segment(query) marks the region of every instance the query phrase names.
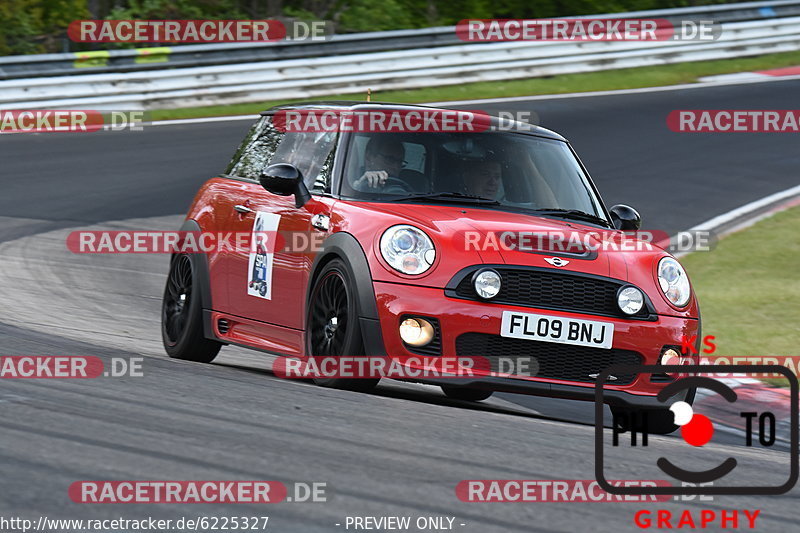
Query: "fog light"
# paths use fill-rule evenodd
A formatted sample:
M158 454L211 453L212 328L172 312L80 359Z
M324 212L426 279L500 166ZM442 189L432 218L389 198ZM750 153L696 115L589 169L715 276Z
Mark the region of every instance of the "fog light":
M662 365L680 365L685 363L680 353L674 349L669 348L662 353L660 363Z
M403 320L399 328L399 331L402 341L411 346L418 347L428 344L434 337L434 329L431 323L426 320L419 318L408 318Z
M495 271L490 269L486 269L478 272L473 278L474 289L478 296L485 299L489 299L494 297L499 293L501 286L501 280L500 275Z
M644 296L641 290L635 287L629 286L622 289L618 292L617 299L619 308L625 313L629 315L635 315L641 310L644 304Z

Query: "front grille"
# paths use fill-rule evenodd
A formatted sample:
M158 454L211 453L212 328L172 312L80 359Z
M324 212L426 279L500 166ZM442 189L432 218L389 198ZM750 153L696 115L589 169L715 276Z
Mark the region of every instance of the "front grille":
M674 381L674 378L666 374L659 374L653 373L655 374L651 374L650 381L653 383L668 383Z
M579 312L608 316L643 319L650 316L647 303L634 317L622 313L617 304L617 292L620 287L629 285L625 282L560 272L551 272L546 269L494 268L500 275L502 283L500 293L489 301L494 303ZM472 278L475 269L467 274L448 295L464 299L478 300L473 287Z
M509 338L497 335L471 332L460 335L456 340L456 352L458 356L477 358L475 368L481 368L480 362L488 360L490 370L494 372L509 372L509 361L513 362L524 363L526 359L538 363L538 369L532 377L547 378L581 382L594 382L597 375L613 364L633 365L642 364L642 356L636 352L618 349L605 349ZM606 383L615 385L630 384L635 380L636 374L614 374L615 379L609 379ZM532 370L537 368L533 365L528 365ZM501 359L506 364L501 367Z

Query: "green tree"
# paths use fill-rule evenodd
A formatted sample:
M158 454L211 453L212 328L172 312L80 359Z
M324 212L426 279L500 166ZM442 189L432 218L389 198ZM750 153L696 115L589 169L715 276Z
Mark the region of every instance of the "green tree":
M412 18L406 8L402 5L401 0L350 0L339 12L339 18L335 21L340 30L355 32L388 30L414 27Z
M553 18L566 16L643 10L687 6L725 3L725 0L535 0L400 0L0 0L0 55L51 52L60 52L66 43L74 50L85 48L105 48L117 45L89 45L66 42L66 31L70 22L81 19L260 19L266 18L293 19L318 19L332 21L338 33L372 31L452 25L463 19L476 18Z
M22 54L60 51L67 27L71 21L89 17L87 2L83 0L3 0L0 4L0 55Z
M247 14L238 7L241 3L234 0L129 0L119 2L119 6L111 10L106 19L176 20L181 19L243 19L248 18Z
M6 0L0 3L0 54L6 55L11 54L21 54L36 53L42 51L42 46L36 42L36 37L41 33L40 14L34 0Z

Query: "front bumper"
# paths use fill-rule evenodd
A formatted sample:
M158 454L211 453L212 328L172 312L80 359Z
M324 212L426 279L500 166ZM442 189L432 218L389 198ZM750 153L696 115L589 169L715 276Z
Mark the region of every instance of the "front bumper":
M543 314L559 317L606 321L614 324L614 340L612 348L637 352L643 365L656 365L663 348L668 345L681 346L683 338L691 338L699 333L699 320L659 315L656 321L629 320L566 312L494 304L446 297L442 289L381 282L373 282L380 322L362 319L362 330L367 348L380 342L388 355L414 355L400 339L398 329L402 316L407 315L437 318L440 323L442 355L457 357L456 340L461 334L472 333L499 335L503 310ZM469 387L500 391L588 401L595 401L595 383L590 380L580 381L528 376L502 377L488 374L468 377L421 379L416 381L432 384ZM604 403L650 407L664 406L654 398L667 383L652 382L650 374L639 374L629 383L618 385L606 384L603 391Z

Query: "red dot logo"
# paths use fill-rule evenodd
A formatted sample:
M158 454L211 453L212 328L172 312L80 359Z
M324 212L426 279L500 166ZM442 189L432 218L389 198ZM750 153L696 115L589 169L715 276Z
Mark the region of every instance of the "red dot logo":
M681 426L681 436L690 445L699 447L708 443L713 436L714 430L713 424L707 416L700 414L694 414L691 405L685 402L680 401L675 403L669 408L673 412L675 424Z
M709 418L701 414L694 414L690 422L681 427L681 435L686 442L693 446L702 446L708 443L712 438L714 431L713 425Z

